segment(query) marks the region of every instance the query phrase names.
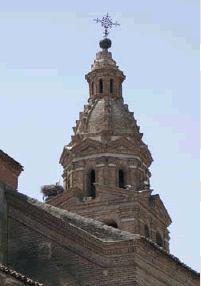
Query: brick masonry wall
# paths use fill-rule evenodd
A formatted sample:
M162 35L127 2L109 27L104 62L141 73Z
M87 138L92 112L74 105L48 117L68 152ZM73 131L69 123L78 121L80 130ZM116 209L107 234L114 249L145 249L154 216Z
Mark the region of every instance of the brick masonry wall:
M1 181L0 182L0 263L4 264L7 263L7 203L5 197L5 191L8 187Z
M7 185L13 188L14 189L18 188L17 187L18 181L18 176L10 169L9 168L5 163L0 160L0 180L4 182Z
M9 249L8 254L8 266L12 267L18 271L23 273L32 278L51 286L66 285L119 285L122 281L122 285L135 285L135 269L132 263L129 267L123 263L116 268L111 266L107 258L100 257L101 263L98 263L99 255L92 253L87 249L85 249L81 256L76 251L77 244L75 243L74 251L71 249L57 242L57 235L55 231L51 230L53 239L46 233L39 221L34 223L38 230L38 232L24 223L20 222L16 216L9 215L9 238L8 245ZM115 258L113 262L119 265L118 258ZM28 220L32 218L26 217L27 222Z
M104 268L93 261L93 255L86 250L85 257L77 254L69 249L49 238L36 232L12 218L9 221L10 232L9 241L9 265L31 277L51 286L80 285L109 285L121 285L164 286L164 285L179 286L183 285L188 286L198 285L199 281L192 281L188 273L180 271L178 266L173 262L162 258L155 253L150 252L149 260L147 260L147 249L143 256L140 252L140 259L138 255L137 263L127 255L119 257L118 256L111 258L111 266L108 265L108 260ZM129 259L131 260L129 265Z
M14 219L9 219L10 232L9 239L9 258L8 265L12 265L16 270L25 273L32 278L51 286L66 285L80 285L84 286L91 285L118 285L122 283L121 285L135 285L135 269L132 265L128 266L128 265L117 267L104 267L93 262L93 257L90 257L90 253L88 253L86 249L85 258L79 255L69 249L42 235L28 228Z
M59 286L76 285L89 286L93 285L100 286L130 285L146 286L150 285L161 286L171 285L172 286L199 286L199 281L197 276L187 269L178 264L171 258L167 254L163 254L160 250L155 249L146 241L144 242L139 239L108 240L104 242L100 239L96 238L96 230L89 224L90 231L80 229L81 224L76 226L56 217L49 213L25 200L20 201L20 195L17 201L18 195L13 192L13 196L7 196L8 206L8 266L35 280L51 286ZM87 228L87 222L85 218L85 225ZM94 232L94 235L89 234Z
M165 285L172 286L179 286L184 285L186 286L199 285L200 281L198 276L193 275L186 269L179 264L174 262L172 259L164 255L161 255L160 251L150 247L149 243L145 241L138 241L138 244L136 248L136 262L138 266L137 269L137 277L139 285L148 286L161 286Z
M169 251L169 237L167 227L167 220L163 216L164 213L162 208L158 207L157 204L154 208L150 206L148 202L150 194L149 192L138 193L133 191L127 192L126 190L107 186L102 186L96 185L97 197L88 202L89 201L84 202L76 198L66 199L68 191L65 192L49 202L51 205L52 201L57 206L79 214L85 217L90 217L108 224L113 221L117 223L119 229L128 231L132 233L139 234L145 237L145 232L144 227L146 223L149 227L150 237L155 243L156 239L156 233L159 231L165 244L165 249ZM60 203L59 202L59 196L61 196Z
M14 189L17 189L18 181L18 177L23 170L23 167L16 161L7 154L0 150L0 181L1 181L6 185Z

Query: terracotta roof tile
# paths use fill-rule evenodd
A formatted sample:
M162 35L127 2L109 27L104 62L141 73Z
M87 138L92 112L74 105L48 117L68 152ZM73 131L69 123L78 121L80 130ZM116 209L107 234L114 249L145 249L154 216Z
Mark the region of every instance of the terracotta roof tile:
M8 267L4 266L5 265L0 264L0 271L4 272L5 273L10 275L16 279L23 282L25 285L40 286L46 286L42 283L40 283L33 280L25 276L18 272L13 270Z

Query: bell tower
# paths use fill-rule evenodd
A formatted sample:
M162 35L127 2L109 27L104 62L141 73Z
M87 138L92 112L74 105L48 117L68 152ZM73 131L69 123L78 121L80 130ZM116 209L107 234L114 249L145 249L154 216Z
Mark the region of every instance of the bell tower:
M169 233L167 227L171 224L171 219L163 203L158 195L152 195L149 182L151 175L149 168L153 160L147 145L142 140L143 135L134 117L134 113L129 111L128 106L124 101L122 94L122 84L125 79L123 72L119 69L108 50L111 46L111 40L106 37L100 41L101 51L96 54L96 58L89 73L85 77L89 85L89 97L88 104L84 106L84 111L80 113L79 117L74 128L74 133L69 144L65 146L61 155L60 163L63 167L63 180L64 191L46 200L50 204L79 214L83 216L98 220L108 225L146 237L159 245L169 251Z

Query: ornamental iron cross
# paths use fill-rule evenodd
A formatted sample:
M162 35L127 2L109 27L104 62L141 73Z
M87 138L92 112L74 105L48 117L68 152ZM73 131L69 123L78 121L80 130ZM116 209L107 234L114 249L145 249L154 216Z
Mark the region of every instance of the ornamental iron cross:
M112 23L112 19L111 18L108 14L107 12L107 15L102 18L102 20L98 19L99 18L93 20L97 22L97 23L100 22L101 24L105 29L104 36L107 37L109 33L108 30L110 28L112 28L112 25L116 25L116 26L121 24L116 23L118 22Z

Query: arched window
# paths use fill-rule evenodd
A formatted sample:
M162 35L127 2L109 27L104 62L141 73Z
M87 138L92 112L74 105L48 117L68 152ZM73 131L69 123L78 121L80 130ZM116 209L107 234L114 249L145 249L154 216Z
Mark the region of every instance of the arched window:
M113 93L113 79L110 79L110 93Z
M123 171L123 170L120 169L119 172L119 188L125 188L125 175Z
M118 227L117 223L113 221L114 222L112 222L109 224L107 225L113 227L114 228L118 228Z
M113 220L106 220L104 223L108 226L110 226L114 228L118 228L118 227L117 223Z
M95 170L92 170L89 175L88 190L88 196L92 196L90 197L95 198L96 194L95 189L95 184L94 186L95 180Z
M158 233L156 233L156 242L158 245L162 247L163 245L163 241L161 235Z
M94 82L92 82L92 96L94 93Z
M149 230L149 229L148 225L144 225L144 229L145 237L148 238L150 237Z
M99 79L99 92L102 93L103 93L103 80L101 79Z

